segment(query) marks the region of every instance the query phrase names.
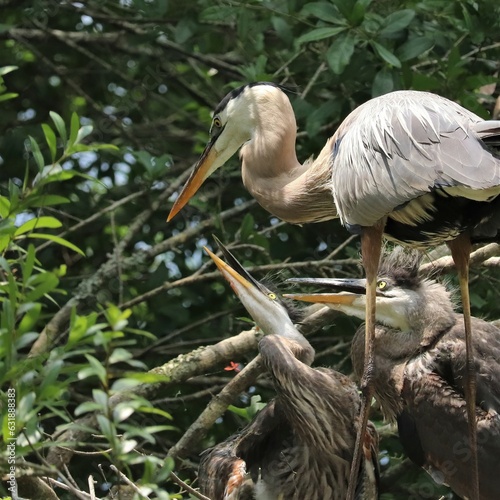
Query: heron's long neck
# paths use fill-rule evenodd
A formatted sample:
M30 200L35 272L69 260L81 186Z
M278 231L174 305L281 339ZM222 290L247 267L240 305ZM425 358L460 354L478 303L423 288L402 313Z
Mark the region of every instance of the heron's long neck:
M290 104L285 114L280 107L272 117L268 112L259 120L252 139L244 145L241 151L243 182L249 191L266 210L285 221L295 223L317 222L338 217L331 189L330 139L314 162L309 161L302 165L297 159L295 150L296 122Z

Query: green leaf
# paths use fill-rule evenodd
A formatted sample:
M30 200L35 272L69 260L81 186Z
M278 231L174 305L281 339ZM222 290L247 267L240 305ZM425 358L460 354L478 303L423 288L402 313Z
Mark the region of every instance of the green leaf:
M339 23L339 11L335 6L328 2L312 2L306 4L300 13L305 16L311 15L323 21L334 23Z
M40 171L44 168L45 163L39 147L37 143L33 137L29 136L28 135L29 139L31 148L31 152Z
M233 405L230 405L226 408L230 411L243 418L247 420L250 420L246 408L240 408Z
M125 349L121 348L116 348L111 354L108 361L109 364L113 364L127 361L133 357L132 353L131 353Z
M305 34L298 38L297 43L298 45L309 42L316 41L331 37L337 35L347 29L344 27L334 27L336 28L328 27L323 28L318 28L311 31Z
M6 66L0 67L0 76L3 76L9 73L18 69L18 67L13 65L9 65L11 66Z
M353 25L358 25L363 20L365 12L367 7L371 2L371 0L360 0L356 1L352 0L333 0L333 3L337 6L339 10L346 19Z
M252 233L254 230L255 221L253 216L249 213L247 213L243 219L243 220L240 227L240 237L242 241L247 241L249 237Z
M391 65L397 68L401 68L401 63L397 57L391 52L379 43L372 41L371 44L374 49L381 58Z
M0 196L0 215L3 219L7 218L10 212L10 202L8 198L4 196Z
M31 238L35 238L49 240L62 246L69 248L79 254L85 257L85 253L79 248L65 239L54 235L49 234L31 233L26 236Z
M372 87L372 97L376 97L385 94L394 90L394 83L392 71L388 67L383 67L376 75L373 82Z
M70 135L69 139L68 146L73 146L76 142L76 141L80 127L80 121L78 116L76 112L73 112L71 118L70 131Z
M36 276L37 278L36 282L40 283L27 293L25 297L26 301L30 301L33 302L39 299L55 289L59 285L59 280L55 274L48 272L46 272Z
M0 102L16 98L19 94L17 93L9 92L0 95Z
M70 203L70 200L64 196L48 194L44 194L34 197L30 202L30 207L44 207Z
M126 391L127 391L136 387L141 384L141 382L137 380L128 378L122 378L113 382L111 389L113 392Z
M334 74L342 74L344 70L349 63L354 51L356 39L348 34L344 36L337 38L327 51L326 56L328 64Z
M46 141L48 145L51 156L51 160L53 164L54 163L56 155L57 145L57 141L55 133L49 125L45 123L42 124L42 129L44 133Z
M171 414L165 411L155 407L151 406L143 406L145 405L138 407L137 411L143 413L152 414L160 416L166 419L173 420L173 418Z
M75 140L75 144L77 144L81 142L84 138L91 134L93 130L93 126L91 125L85 125L80 128L79 129Z
M33 303L31 308L26 312L19 323L17 330L18 330L18 334L22 335L33 330L39 318L41 313L42 305L39 301L38 303Z
M100 405L92 401L88 401L82 403L76 408L74 412L76 416L79 416L85 413L98 411L102 411L102 409Z
M97 376L103 384L106 382L106 371L103 365L94 357L85 353L85 358L86 356L89 366L80 370L78 373L78 379L81 380L91 376Z
M424 36L420 37L416 37L409 40L399 47L397 54L400 61L407 61L415 58L419 56L425 52L429 50L434 46L434 42L430 39Z
M67 139L67 134L66 127L64 121L60 115L55 112L51 111L50 110L49 114L54 123L55 126L63 142L65 148L66 145Z
M34 392L29 392L21 398L16 409L16 413L21 419L25 421L29 418L29 414L32 410L36 399L36 396Z
M400 31L406 28L411 22L415 16L415 11L411 9L406 9L391 13L385 20L385 25L380 32L380 36L386 36L391 35Z
M235 8L232 6L222 6L212 6L207 8L202 11L199 18L201 21L215 22L226 21L235 17Z
M36 217L26 222L19 227L14 234L14 236L18 236L26 233L34 229L51 228L58 228L62 226L62 223L57 219L53 217L49 216L43 216L39 217Z
M23 275L23 279L25 283L30 279L34 266L36 258L36 254L34 245L30 244L26 253L26 257L24 263L21 264L22 268Z
M371 0L358 0L355 4L348 18L348 19L353 26L357 26L361 24L365 16L367 6L371 3Z
M98 425L103 435L112 443L113 443L116 437L116 430L114 426L110 420L104 415L98 414L96 418Z
M107 393L100 389L92 389L92 396L94 400L101 408L104 412L107 408L109 403L109 398ZM90 360L92 366L98 366L98 369L103 368L100 362L95 358L89 355L85 357Z

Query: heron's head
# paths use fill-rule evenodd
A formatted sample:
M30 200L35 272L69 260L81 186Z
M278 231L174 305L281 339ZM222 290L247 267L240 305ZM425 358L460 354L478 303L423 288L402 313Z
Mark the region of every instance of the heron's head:
M401 331L416 330L419 326L424 327L426 322L442 322L448 320L453 313L453 305L449 295L444 286L419 275L418 269L421 259L420 254L416 251L407 251L398 246L392 253L384 256L379 271L376 288L376 322ZM284 296L297 300L321 303L352 316L365 319L367 281L363 279L295 278L287 281L308 285L322 286L326 291L322 293L311 293L289 294Z
M282 90L275 84L266 82L257 82L240 87L228 93L219 104L214 111L210 132L210 138L199 160L195 165L189 178L175 202L168 216L167 221L171 220L182 208L198 190L206 179L216 170L223 165L247 142L251 140L256 127L260 120L260 111L267 108L273 103L282 100L285 96Z
M253 278L216 237L215 239L227 263L222 260L207 248L204 249L212 259L224 277L228 282L248 312L262 331L267 335L275 334L280 335L292 334L301 336L294 326L286 305L277 293L273 292L264 285Z

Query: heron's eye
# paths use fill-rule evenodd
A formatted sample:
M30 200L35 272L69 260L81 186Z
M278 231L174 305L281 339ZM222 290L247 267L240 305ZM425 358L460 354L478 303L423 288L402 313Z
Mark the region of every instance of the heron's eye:
M384 290L387 286L387 282L382 280L377 283L377 288L380 290Z
M221 119L217 116L213 118L213 127L217 128L221 128L222 127L222 123Z
M275 300L277 297L275 293L270 292L268 295L268 296L271 300Z

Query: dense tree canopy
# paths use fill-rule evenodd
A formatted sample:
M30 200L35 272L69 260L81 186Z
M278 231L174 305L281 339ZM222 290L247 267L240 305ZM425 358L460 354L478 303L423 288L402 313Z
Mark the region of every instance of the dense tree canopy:
M105 497L130 480L150 498L194 498L176 483L171 471L195 488L198 453L239 429L273 393L269 380L256 369L239 373L225 369L232 362L245 365L256 355L256 335L241 306L202 250L204 245L214 248L212 233L222 239L259 280L270 272L279 282L290 276L360 276L359 243L336 220L299 227L281 222L260 208L242 186L237 156L209 179L190 204L170 223L165 223L170 206L207 140L212 109L229 90L250 81L269 80L287 86L298 121L298 156L302 161L318 151L346 115L369 98L397 89L430 90L454 100L483 117L490 116L495 105L500 56L500 5L497 0L378 0L337 0L310 2L301 0L199 1L138 0L67 2L62 0L1 0L0 41L0 372L4 443L8 443L9 421L6 409L9 388L16 389L16 470L21 495L30 498L84 498L92 475L97 499ZM431 498L451 494L406 459L393 428L384 424L376 407L372 416L381 431L382 499ZM350 374L349 344L358 322L330 313L319 322L305 321L304 328L317 352L316 365L329 365ZM472 272L472 312L488 319L498 319L498 247L492 245ZM231 380L236 382L213 404L208 403ZM0 458L1 471L9 473L8 450ZM55 494L37 477L52 476ZM436 274L450 272L450 267L436 263ZM8 483L2 484L1 494L8 494Z

